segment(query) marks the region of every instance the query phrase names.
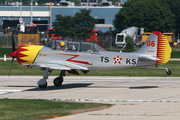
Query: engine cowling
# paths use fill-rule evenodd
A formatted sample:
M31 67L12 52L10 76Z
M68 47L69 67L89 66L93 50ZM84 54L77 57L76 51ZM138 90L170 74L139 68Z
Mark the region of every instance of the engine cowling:
M17 58L17 62L21 65L25 65L32 64L34 61L37 55L43 46L31 45L22 45L18 47L17 51L12 52L11 51L8 55L14 58Z

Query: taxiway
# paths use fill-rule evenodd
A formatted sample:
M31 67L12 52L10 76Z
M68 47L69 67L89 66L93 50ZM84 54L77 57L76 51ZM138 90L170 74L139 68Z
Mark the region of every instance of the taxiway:
M102 110L78 114L65 117L61 118L54 118L50 120L68 120L66 119L75 120L85 119L88 120L110 120L108 119L115 120L156 120L154 119L163 120L178 120L180 117L180 77L91 77L77 76L79 77L72 76L68 76L64 78L63 86L59 87L55 87L53 84L53 80L56 76L50 76L48 80L48 86L46 89L42 89L38 88L37 83L38 80L41 79L41 76L0 76L0 98L32 99L51 99L64 100L90 102L95 102L115 104L111 108Z

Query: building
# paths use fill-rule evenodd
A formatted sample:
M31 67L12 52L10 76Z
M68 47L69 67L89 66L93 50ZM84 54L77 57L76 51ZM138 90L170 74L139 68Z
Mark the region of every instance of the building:
M61 14L63 16L69 15L74 16L77 11L78 13L80 9L91 9L91 16L97 19L98 19L98 23L95 25L95 29L102 30L100 31L104 32L108 31L110 27L113 28L113 21L115 18L115 14L123 7L121 6L113 6L112 7L111 2L108 2L109 5L105 4L106 6L74 6L74 4L69 2L63 1L61 1L61 6L51 6L52 4L48 6L33 6L33 11L32 13L33 17L33 21L35 24L42 25L47 25L46 28L52 27L52 23L55 19L57 14ZM19 21L27 25L28 24L30 23L31 17L31 6L18 6L20 5L13 6L7 5L5 6L0 6L0 26L2 26L5 28L10 28L17 27L19 22ZM97 3L97 0L91 2ZM104 1L102 2L103 4L108 1Z
M3 28L15 28L17 27L20 20L25 24L29 24L31 19L31 6L21 6L23 7L19 6L0 6L0 26L3 26ZM49 7L50 6L33 6L33 18L34 22L41 24L41 22L45 23L49 23L50 16ZM23 17L22 18L22 19L19 18ZM22 9L22 13L21 11ZM7 23L9 24L6 24Z
M60 7L52 6L51 8L51 12L50 27L52 27L52 22L54 22L56 18L57 13L58 14L61 14L63 16L73 16L77 13L75 12L81 12L78 10L83 9L88 9L92 10L91 12L91 16L97 19L98 19L98 23L95 25L95 29L102 30L100 31L104 32L108 31L111 26L111 28L115 27L111 24L113 24L113 20L115 19L115 14L119 11L121 7L92 7L94 6L85 7L81 6L77 7L78 6L74 7Z

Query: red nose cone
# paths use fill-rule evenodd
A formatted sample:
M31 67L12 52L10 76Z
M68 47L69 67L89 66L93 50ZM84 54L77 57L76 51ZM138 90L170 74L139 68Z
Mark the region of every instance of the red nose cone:
M18 51L16 51L8 53L9 56L12 57L16 58L17 52Z

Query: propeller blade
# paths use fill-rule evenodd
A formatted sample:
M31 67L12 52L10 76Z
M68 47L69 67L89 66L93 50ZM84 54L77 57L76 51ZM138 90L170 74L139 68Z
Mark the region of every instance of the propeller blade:
M10 68L9 75L10 77L12 66L14 59L14 58L13 56Z
M15 50L15 45L14 36L12 32L11 36L12 44L13 53Z

